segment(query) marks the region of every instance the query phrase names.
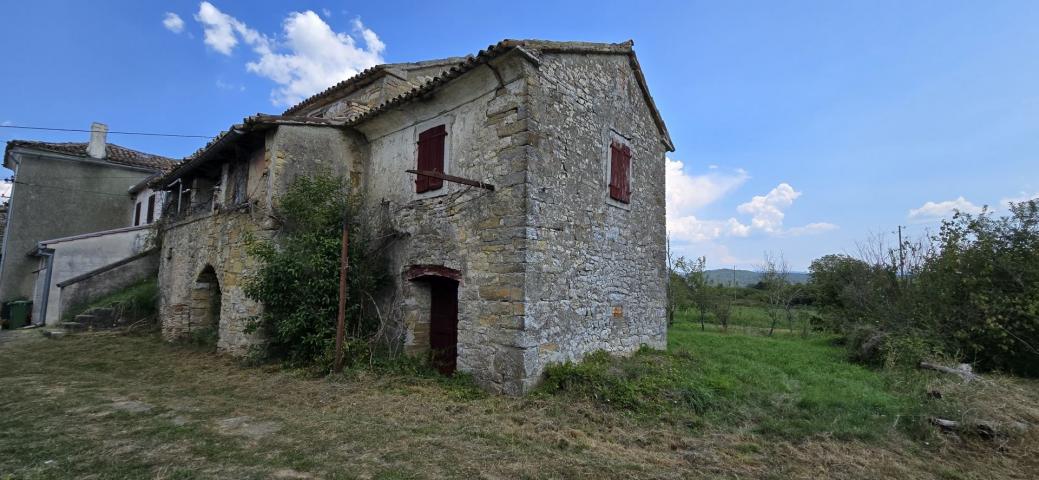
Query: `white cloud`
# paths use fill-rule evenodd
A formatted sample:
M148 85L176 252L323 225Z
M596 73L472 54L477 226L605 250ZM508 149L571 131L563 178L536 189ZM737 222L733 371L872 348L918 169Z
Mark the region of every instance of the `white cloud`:
M225 55L230 55L239 41L237 37L242 37L246 42L252 44L256 48L262 48L269 51L269 42L265 37L235 18L222 12L211 3L203 1L200 5L197 13L194 18L202 24L204 32L204 43L216 51Z
M737 213L750 216L749 225L732 216L726 220L700 218L695 214L697 210L722 198L745 183L749 176L745 170L738 169L731 173L722 173L709 166L710 172L704 175L692 175L685 173L683 162L666 159L666 171L667 229L672 239L682 242L706 242L723 237L747 237L755 233L762 233L778 236L796 236L822 233L836 229L836 225L824 222L811 223L804 226L786 229L783 225L786 210L802 194L786 183L781 183L763 196L755 196L749 201L738 206Z
M1031 200L1039 200L1039 192L1031 194L1027 194L1023 192L1021 194L1015 197L1010 197L1004 198L1000 200L1000 205L1004 206L1005 208L1009 208L1011 203L1022 203Z
M745 170L738 169L732 174L713 172L703 175L690 175L685 173L683 162L670 159L666 159L666 168L665 172L667 209L669 213L676 215L688 214L695 210L712 203L742 185L750 177Z
M720 237L724 235L745 236L749 234L748 228L734 219L724 220L702 220L693 215L695 211L720 199L743 184L750 177L745 170L738 169L731 173L716 172L717 166L710 173L703 175L690 175L685 172L683 162L666 158L666 202L667 222L669 234L676 240L700 242Z
M1 123L0 124L0 125L4 126L8 126L13 125L13 122L9 120L6 120Z
M289 105L326 88L367 68L383 62L382 54L386 47L376 33L363 25L359 19L353 21L354 34L363 40L363 47L349 34L334 31L320 16L312 11L290 13L282 24L282 37L274 40L248 27L244 22L224 13L208 2L202 2L195 18L203 25L206 45L225 55L230 55L239 42L249 45L259 58L246 64L246 70L273 81L280 86L270 93L274 105Z
M783 234L787 236L797 236L818 234L838 229L839 227L835 224L824 222L815 222L799 227L793 227L786 230Z
M781 183L763 196L754 196L750 201L738 206L737 212L752 216L751 224L753 228L770 233L777 233L781 230L785 214L782 210L792 205L794 200L801 196L802 192L797 192L793 187L786 183Z
M961 196L956 199L938 202L929 201L920 207L909 211L908 218L915 220L932 220L944 218L952 216L957 211L973 214L981 213L982 207L976 205Z
M667 219L667 230L672 239L681 241L702 242L715 239L724 236L745 237L750 234L750 228L732 217L727 220L702 220L693 215L688 215L681 217Z
M170 12L166 12L162 23L166 29L174 33L178 34L182 32L184 28L184 22L180 16L175 13Z
M7 202L9 200L13 184L5 181L0 181L0 203Z

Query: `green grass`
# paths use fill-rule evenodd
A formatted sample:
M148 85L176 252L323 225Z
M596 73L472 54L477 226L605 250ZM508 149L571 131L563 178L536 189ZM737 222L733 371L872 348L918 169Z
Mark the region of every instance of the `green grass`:
M909 372L880 372L847 362L845 350L834 345L831 337L816 337L805 339L794 336L765 337L699 331L699 326L683 323L672 328L669 343L670 352L692 354L698 368L689 377L688 381L706 386L715 395L715 406L705 414L707 423L732 423L749 427L761 433L795 439L823 433L839 438L877 439L898 428L920 431L926 401L924 379Z
M919 435L926 430L925 377L908 372L886 372L872 370L846 361L844 350L833 345L831 338L818 337L806 339L791 335L768 337L699 330L699 325L683 322L671 328L668 353L644 349L626 359L596 353L581 363L550 367L542 390L592 399L603 406L624 411L649 421L666 420L699 428L738 428L771 437L797 440L816 435L825 435L840 439L876 440L901 431Z

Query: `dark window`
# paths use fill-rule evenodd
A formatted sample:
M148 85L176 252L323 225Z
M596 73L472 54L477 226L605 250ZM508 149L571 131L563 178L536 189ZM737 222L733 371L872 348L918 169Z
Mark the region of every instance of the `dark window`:
M614 141L611 145L611 156L610 171L609 192L612 199L625 203L630 203L630 193L631 153L629 147Z
M136 226L140 225L142 204L138 201L135 206L134 224L132 225Z
M445 125L440 125L419 133L418 149L417 170L424 171L444 172L444 161L446 129ZM416 192L421 193L440 189L443 185L443 180L422 175L418 175L416 179Z
M147 216L147 223L150 224L155 220L155 215L156 199L154 193L148 197Z

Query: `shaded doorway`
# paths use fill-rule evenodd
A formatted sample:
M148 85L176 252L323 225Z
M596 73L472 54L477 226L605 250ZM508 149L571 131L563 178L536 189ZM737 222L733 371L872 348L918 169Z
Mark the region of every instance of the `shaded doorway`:
M219 322L221 307L221 290L215 270L212 266L207 265L198 276L192 290L189 331L194 341L215 346L219 336Z
M455 372L457 359L458 319L458 283L454 280L443 278L431 278L429 280L430 290L430 360L433 366L443 374L450 375Z

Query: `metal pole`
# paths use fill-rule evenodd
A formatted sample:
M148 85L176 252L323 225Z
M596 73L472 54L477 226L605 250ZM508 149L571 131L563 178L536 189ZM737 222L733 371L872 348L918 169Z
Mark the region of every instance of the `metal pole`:
M345 338L345 313L348 291L348 253L349 231L348 222L344 219L343 224L340 274L339 297L335 352L334 372L338 373L342 371L343 363L343 346Z
M902 227L900 224L898 227L899 257L899 273L901 278L905 277L904 265L905 261L905 257L902 236Z

